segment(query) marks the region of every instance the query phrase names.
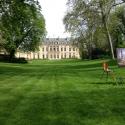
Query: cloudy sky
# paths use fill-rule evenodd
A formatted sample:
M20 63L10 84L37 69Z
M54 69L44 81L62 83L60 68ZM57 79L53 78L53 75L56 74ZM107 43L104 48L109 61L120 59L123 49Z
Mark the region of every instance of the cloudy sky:
M46 25L47 33L48 31L47 37L67 37L69 36L68 33L65 33L65 28L63 24L63 20L64 16L66 13L67 8L66 5L67 0L39 0L40 3L42 7L42 13L44 16L46 21Z

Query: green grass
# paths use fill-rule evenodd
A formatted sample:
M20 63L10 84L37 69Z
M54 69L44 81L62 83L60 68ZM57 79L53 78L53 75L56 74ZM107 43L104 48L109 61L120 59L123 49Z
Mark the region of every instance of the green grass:
M113 81L110 77L107 82L105 77L100 79L102 72L102 62L104 62L100 60L88 61L72 60L56 61L42 61L40 60L36 61L31 61L27 64L16 64L0 63L0 125L125 125L125 85L115 85L115 81ZM110 61L109 63L110 67L114 72L117 77L121 76L125 77L125 68L117 68L116 62Z

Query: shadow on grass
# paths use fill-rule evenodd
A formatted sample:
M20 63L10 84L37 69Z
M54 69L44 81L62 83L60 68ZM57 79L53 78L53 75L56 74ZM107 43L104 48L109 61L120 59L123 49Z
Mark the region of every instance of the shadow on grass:
M109 81L97 82L89 82L89 84L104 85L108 85L121 86L122 87L123 86L124 88L125 83L119 83L115 81L111 80Z
M20 64L25 64L29 62L24 58L14 58L11 60L7 59L3 59L1 60L0 58L0 62L3 63L7 63Z

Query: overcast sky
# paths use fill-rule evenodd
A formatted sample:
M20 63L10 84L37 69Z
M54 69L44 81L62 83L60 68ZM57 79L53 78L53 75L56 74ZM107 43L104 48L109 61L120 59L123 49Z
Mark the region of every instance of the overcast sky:
M67 9L66 4L67 0L39 0L40 3L42 7L42 14L43 14L46 21L46 25L47 33L48 31L47 37L67 37L70 36L66 33L65 32L65 28L63 24L63 20L64 16L66 13L66 7Z

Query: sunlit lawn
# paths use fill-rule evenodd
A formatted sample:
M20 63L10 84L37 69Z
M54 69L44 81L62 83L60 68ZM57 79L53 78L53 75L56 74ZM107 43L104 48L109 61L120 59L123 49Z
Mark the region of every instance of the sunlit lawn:
M105 77L101 78L102 70L102 61L98 60L92 61L68 60L60 61L43 61L40 60L36 61L32 61L27 64L16 64L0 63L0 125L125 125L125 85L114 85L116 84L114 80L110 78L107 81ZM125 77L125 68L118 68L115 62L110 61L109 65L114 72L115 77Z

